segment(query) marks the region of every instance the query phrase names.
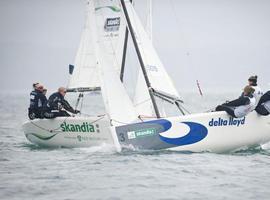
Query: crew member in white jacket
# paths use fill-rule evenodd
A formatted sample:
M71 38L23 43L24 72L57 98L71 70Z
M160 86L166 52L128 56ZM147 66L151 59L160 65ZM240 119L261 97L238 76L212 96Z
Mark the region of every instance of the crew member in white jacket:
M263 92L261 88L257 85L257 82L258 76L257 75L249 77L248 82L249 86L250 86L255 89L253 96L255 97L256 101L256 105L258 105L258 103L263 94Z
M216 107L216 111L225 111L230 115L235 118L240 118L245 116L249 113L253 111L256 107L256 100L253 94L255 90L254 88L250 86L246 86L244 89L243 96L242 94L239 98L229 102L223 104Z

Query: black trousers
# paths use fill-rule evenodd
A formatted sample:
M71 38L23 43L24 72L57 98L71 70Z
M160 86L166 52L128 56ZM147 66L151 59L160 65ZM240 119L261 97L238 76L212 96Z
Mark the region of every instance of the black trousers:
M235 110L231 107L223 105L220 105L216 107L216 111L225 111L231 116L235 118L236 118L234 111Z
M41 119L44 118L44 114L43 110L35 109L33 109L29 108L28 111L28 116L30 120L33 120L37 118Z
M48 119L52 119L58 117L68 117L71 115L65 111L60 111L54 112L48 111L44 113L44 117Z
M256 107L256 112L261 115L265 116L269 115L269 113L267 109L262 105L260 105Z

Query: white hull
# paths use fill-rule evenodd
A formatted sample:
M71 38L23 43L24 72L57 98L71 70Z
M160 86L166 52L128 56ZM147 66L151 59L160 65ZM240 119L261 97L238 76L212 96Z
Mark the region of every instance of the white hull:
M165 149L176 151L207 152L223 153L238 150L236 149L247 148L261 145L270 141L270 116L260 116L254 111L244 118L238 119L232 119L224 112L213 112L211 113L205 113L188 115L184 116L161 119L115 127L111 128L109 121L106 117L102 118L94 117L63 117L49 120L47 119L39 119L27 122L23 126L23 130L28 140L33 143L41 146L50 147L65 147L69 148L80 147L88 147L99 146L103 144L115 145L120 152L123 148L156 150ZM83 126L84 122L93 125L94 129L83 132L80 130L64 130L65 124L63 123ZM71 129L70 125L68 128Z
M260 116L254 111L244 118L236 119L231 118L224 112L213 112L211 113L207 113L195 114L152 121L117 127L115 129L114 137L119 151L123 148L147 149L154 150L167 149L175 151L208 152L223 153L237 150L243 148L247 148L261 145L270 141L270 116Z
M86 147L99 146L105 143L108 144L113 144L112 138L109 130L110 126L109 121L107 117L61 117L54 119L37 119L27 122L23 124L23 130L27 139L31 142L40 146L49 147L64 147L68 148L81 147Z

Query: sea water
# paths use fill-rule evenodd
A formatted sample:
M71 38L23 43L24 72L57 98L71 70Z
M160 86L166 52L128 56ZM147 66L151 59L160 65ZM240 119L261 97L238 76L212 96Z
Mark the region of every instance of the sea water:
M166 151L150 151L115 153L112 147L106 145L90 148L64 149L48 149L38 147L28 142L21 130L21 124L27 120L27 108L29 101L29 93L18 93L8 94L3 92L0 96L0 200L12 199L21 200L25 199L46 200L55 200L114 199L203 199L270 199L270 149L266 148L250 149L228 154L174 152ZM237 96L233 94L222 95L218 94L213 95L209 94L202 98L198 94L183 93L184 100L188 98L187 108L192 111L205 111L224 101ZM91 114L102 113L102 106L92 106L100 103L101 99L94 96L87 108ZM72 104L76 104L73 99Z

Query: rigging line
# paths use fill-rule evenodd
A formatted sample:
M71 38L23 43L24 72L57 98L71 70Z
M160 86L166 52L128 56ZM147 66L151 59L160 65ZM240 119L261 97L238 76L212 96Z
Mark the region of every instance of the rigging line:
M143 56L147 64L148 62L149 64L149 61L147 55L144 50L144 48L140 48L141 53ZM142 38L140 32L138 31L136 33L136 35L138 35L140 39L138 42L138 44L141 44L142 43L141 38ZM135 12L135 8L133 5L132 13L131 13L134 20L136 15L134 12ZM136 28L136 30L138 30L138 22L135 20L134 21L134 25Z
M112 121L122 124L126 125L130 124L130 123L119 121L111 118L110 120L112 123Z
M136 104L133 105L136 107L151 100L150 98L148 99L147 99L143 101L139 102Z
M80 100L82 96L82 92L81 94L80 92L75 105L75 110L77 110Z
M130 30L130 31L134 46L135 46L136 53L139 60L140 65L143 73L146 84L147 85L149 94L155 111L155 113L158 119L160 116L160 115L156 101L154 96L153 93L150 81L149 80L146 69L145 70L145 65L138 45L134 31L130 20L129 15L127 10L126 5L124 0L121 0L121 2L125 16L126 21Z
M102 118L106 116L106 114L95 115L91 115L87 113L81 113L81 114L86 116L89 117L102 117Z
M81 102L80 109L80 113L83 107L84 98L84 94L82 93Z
M177 103L179 106L180 108L181 106L181 110L182 109L189 114L190 114L192 113L181 104L177 102Z
M176 38L177 42L178 43L182 45L187 51L185 54L186 60L186 64L188 67L189 69L192 65L192 64L190 60L190 55L191 55L189 51L190 51L187 43L187 40L184 33L180 29L181 26L182 28L178 15L175 13L177 13L175 9L176 7L175 2L174 4L174 0L169 0L170 5L174 20L175 20L176 24L176 26L175 26L179 36L180 36L184 39L180 42L179 41L179 37ZM179 60L178 58L177 60Z

